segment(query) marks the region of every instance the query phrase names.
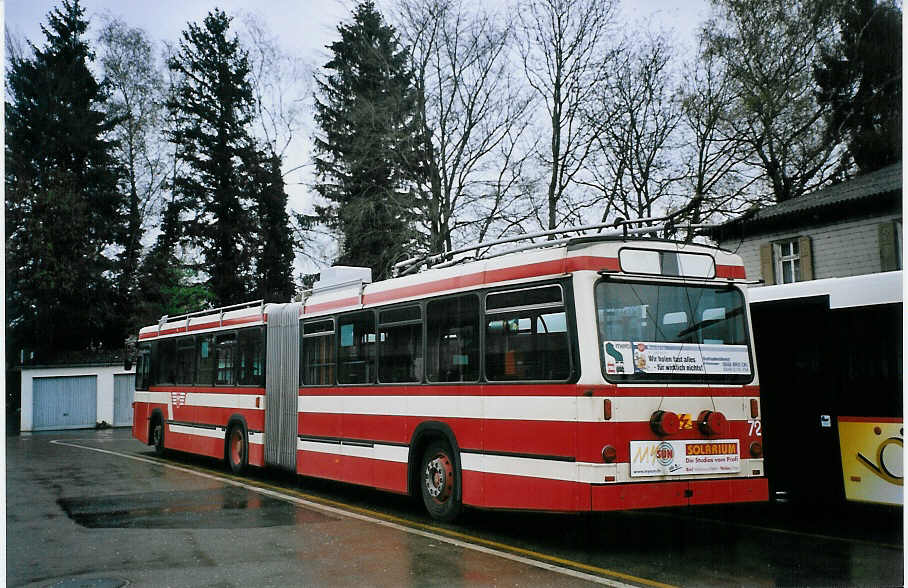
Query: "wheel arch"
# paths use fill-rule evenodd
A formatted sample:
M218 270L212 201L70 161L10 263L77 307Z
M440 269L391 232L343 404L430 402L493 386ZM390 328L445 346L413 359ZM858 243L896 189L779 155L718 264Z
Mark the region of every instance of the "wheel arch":
M452 449L455 471L461 483L457 485L457 492L456 499L462 502L462 495L463 479L461 467L460 450L456 437L450 426L445 423L436 421L426 421L418 425L414 431L411 439L408 458L407 475L408 484L407 491L409 496L416 497L420 496L419 477L422 455L431 442L440 440L446 442Z

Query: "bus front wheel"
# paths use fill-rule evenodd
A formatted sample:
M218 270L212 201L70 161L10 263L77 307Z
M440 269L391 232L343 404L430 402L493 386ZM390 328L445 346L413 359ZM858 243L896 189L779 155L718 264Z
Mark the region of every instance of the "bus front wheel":
M433 519L445 522L449 522L455 519L461 511L462 505L458 497L460 486L460 480L454 464L453 452L445 442L433 442L427 448L422 459L420 472L420 485L423 501L428 512Z
M160 418L156 418L153 422L152 427L152 440L154 447L155 454L158 456L163 456L165 452L164 437L164 426L162 421Z

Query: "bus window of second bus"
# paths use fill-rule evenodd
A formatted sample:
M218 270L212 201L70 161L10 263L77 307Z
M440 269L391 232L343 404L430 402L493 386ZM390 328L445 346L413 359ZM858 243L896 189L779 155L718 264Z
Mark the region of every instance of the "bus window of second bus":
M427 334L427 378L433 382L476 382L479 378L479 306L478 299L474 294L431 301L426 306Z

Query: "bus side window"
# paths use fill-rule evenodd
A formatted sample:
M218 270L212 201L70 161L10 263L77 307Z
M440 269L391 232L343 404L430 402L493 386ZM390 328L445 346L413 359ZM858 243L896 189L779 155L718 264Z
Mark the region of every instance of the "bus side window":
M379 383L411 383L421 381L423 369L422 324L420 306L410 306L381 311L379 315Z
M196 337L197 374L195 384L202 386L212 386L214 383L215 361L214 346L214 337L211 335L202 335Z
M375 379L375 344L376 340L375 327L375 318L372 310L338 317L338 384L352 384L373 383Z
M479 305L477 296L471 294L462 296L431 301L426 306L427 335L427 375L429 382L476 382L479 378Z
M176 380L176 339L166 339L158 342L158 352L156 360L157 368L157 384L174 384Z
M177 357L176 384L185 385L192 385L194 381L195 363L195 350L194 337L189 336L187 337L181 337L177 342Z
M486 298L486 335L485 342L486 376L489 381L563 381L568 379L571 373L570 348L566 316L561 288L555 285L489 293Z
M241 329L238 333L237 384L244 385L264 386L264 330L260 327Z
M215 384L220 385L236 385L235 372L236 344L236 336L234 332L229 334L216 336L215 340L216 366L216 375Z
M335 385L335 331L333 319L326 319L302 324L300 352L301 356L300 369L301 385Z
M147 344L139 344L136 365L136 379L135 390L148 390L151 383L150 379L151 357L151 345Z

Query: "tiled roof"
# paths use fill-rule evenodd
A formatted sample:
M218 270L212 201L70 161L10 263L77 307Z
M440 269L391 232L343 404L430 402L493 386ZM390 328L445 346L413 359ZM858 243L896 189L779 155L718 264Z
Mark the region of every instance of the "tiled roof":
M851 180L823 188L814 192L775 205L762 208L754 212L746 213L740 217L727 221L718 227L719 231L741 223L756 223L787 216L793 216L806 211L834 206L896 191L900 192L902 188L902 164L899 162L857 177Z

